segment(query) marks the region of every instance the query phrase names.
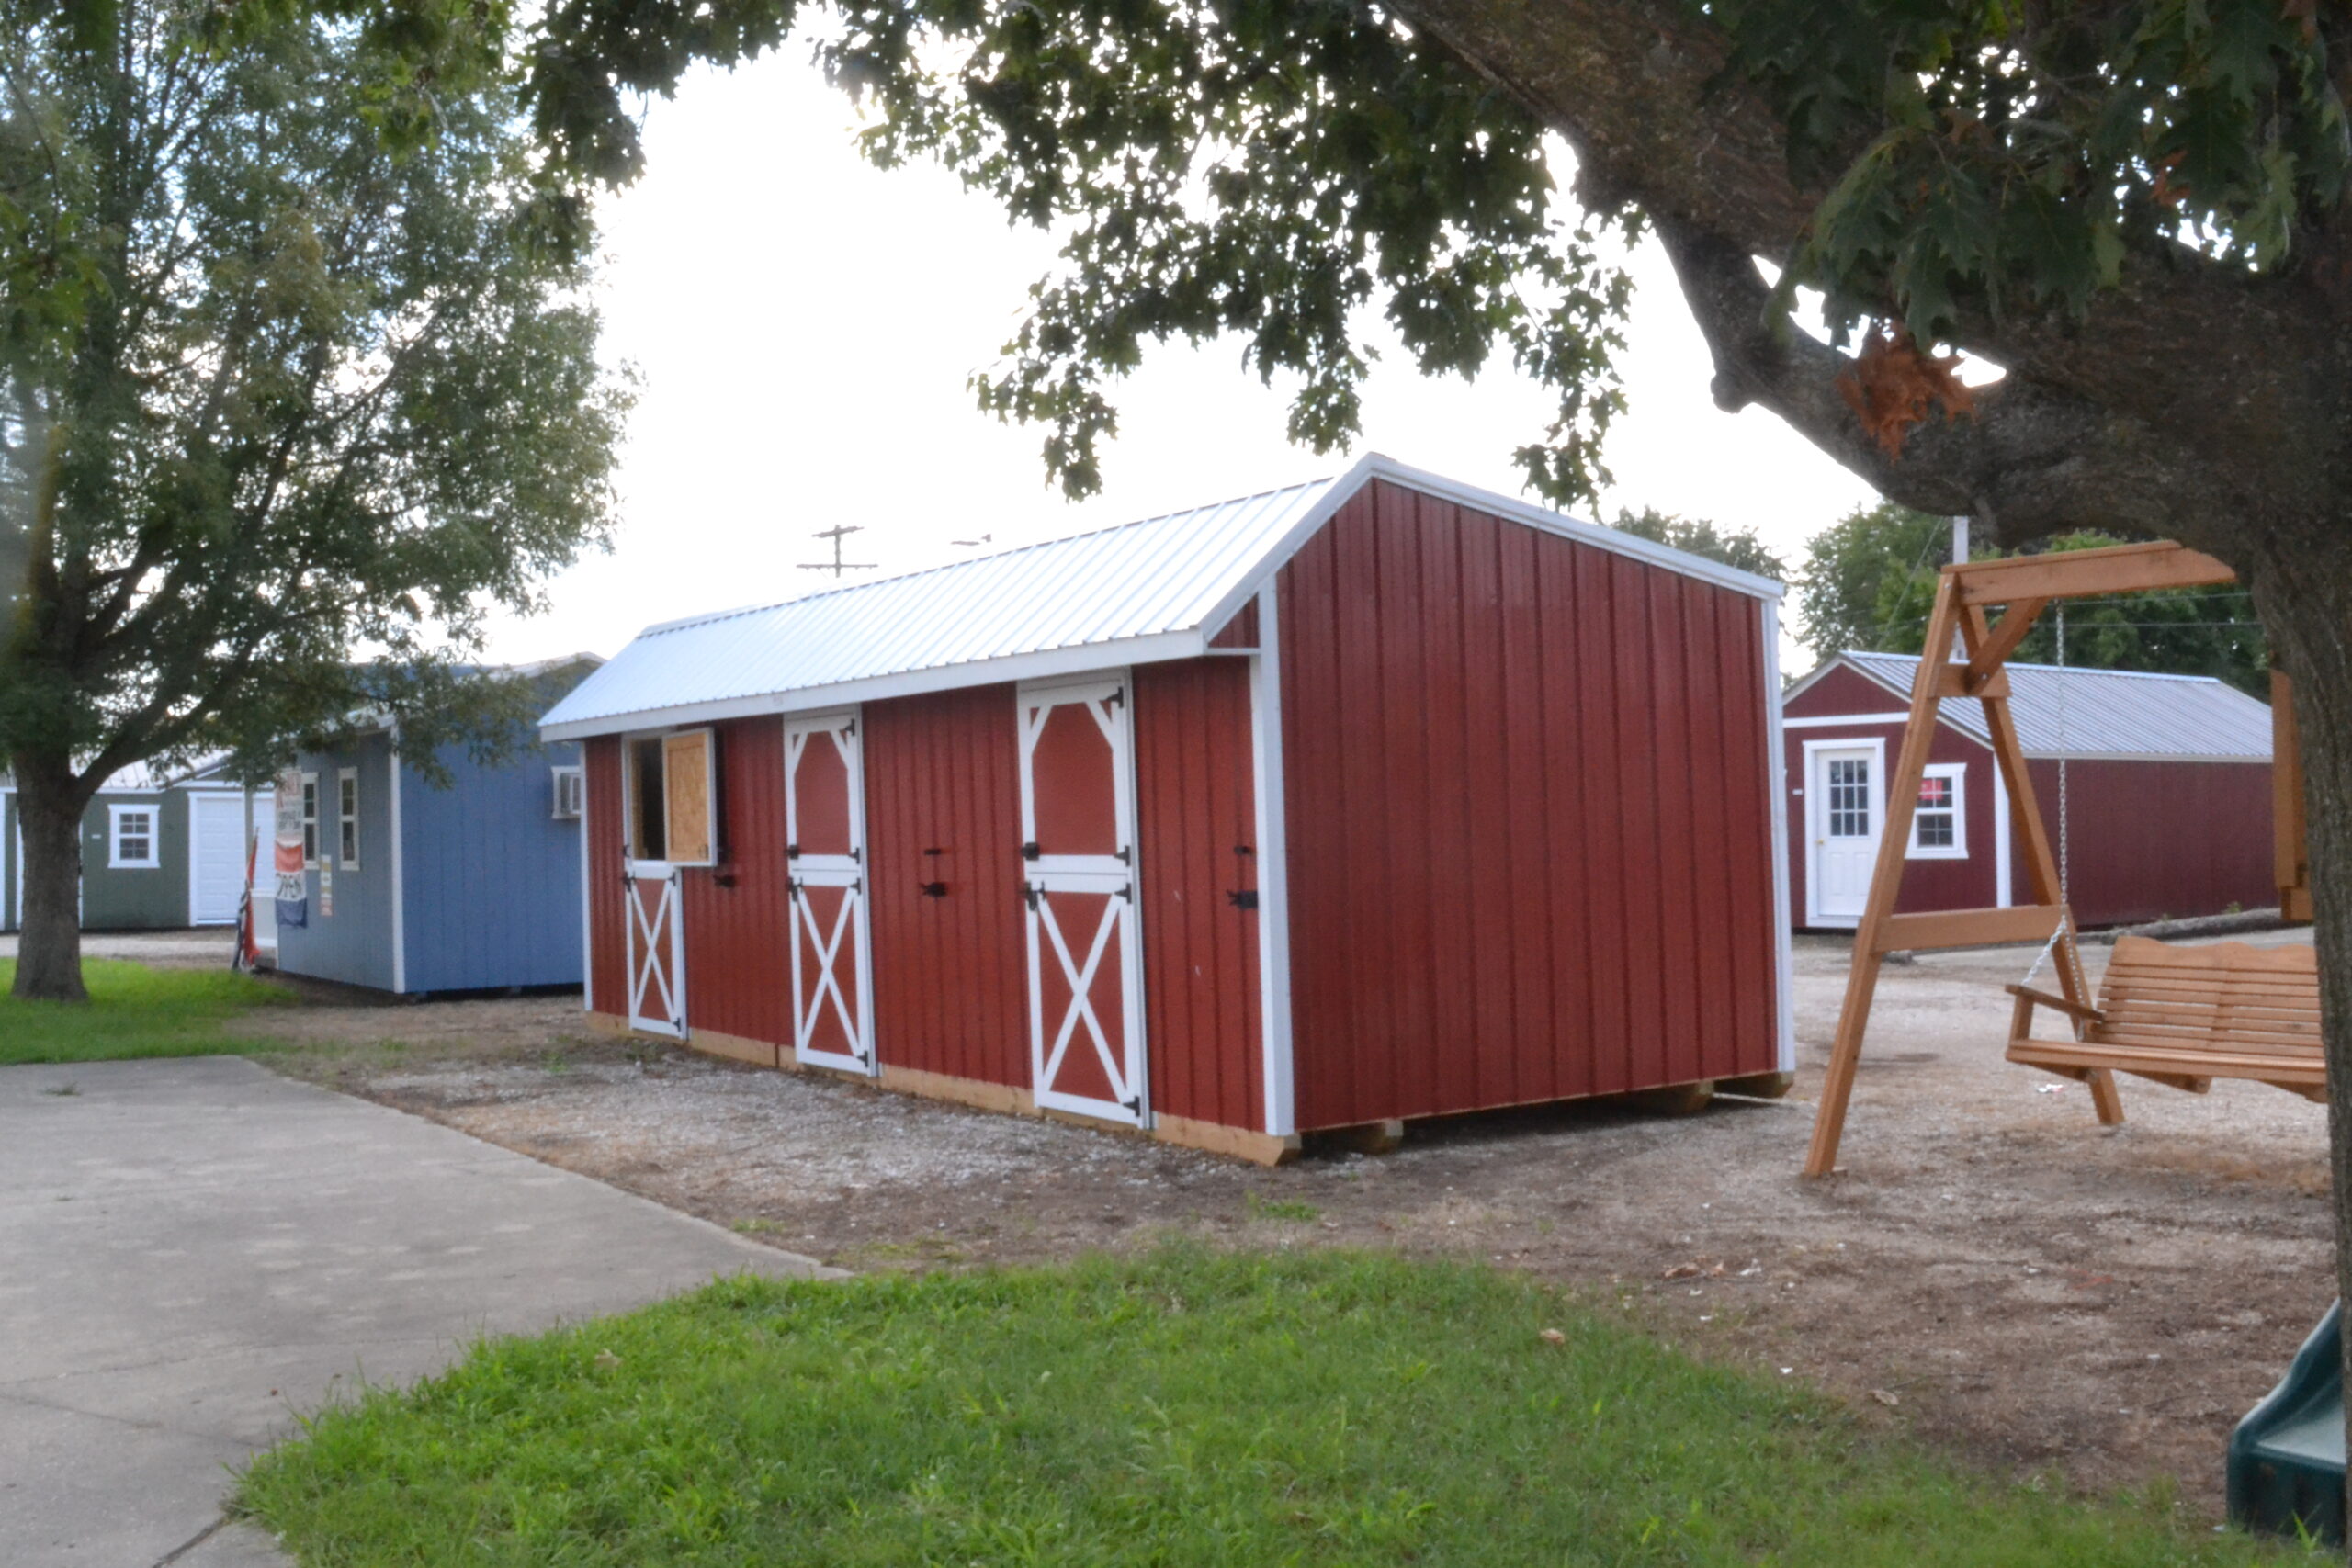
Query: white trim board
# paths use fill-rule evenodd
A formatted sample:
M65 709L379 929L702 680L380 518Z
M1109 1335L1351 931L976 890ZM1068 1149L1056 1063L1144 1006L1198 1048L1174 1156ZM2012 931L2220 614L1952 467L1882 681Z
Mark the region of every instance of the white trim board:
M1295 1133L1295 1071L1287 885L1287 861L1278 594L1270 584L1259 594L1259 650L1250 658L1253 794L1257 837L1255 846L1265 1132L1280 1138Z
M1783 717L1781 723L1784 729L1826 728L1849 726L1861 727L1907 724L1910 716L1907 711L1848 715Z
M1766 784L1770 810L1770 841L1772 859L1778 1048L1776 1059L1780 1072L1795 1072L1797 1046L1793 991L1793 941L1792 909L1792 875L1788 840L1788 794L1784 722L1781 704L1776 700L1781 682L1779 665L1779 605L1769 602L1763 607L1761 633L1768 735Z

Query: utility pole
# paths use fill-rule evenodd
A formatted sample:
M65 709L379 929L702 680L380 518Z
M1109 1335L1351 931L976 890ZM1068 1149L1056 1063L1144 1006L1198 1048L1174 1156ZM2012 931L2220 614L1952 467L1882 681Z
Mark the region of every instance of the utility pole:
M799 570L831 572L838 579L850 570L876 570L876 563L856 563L844 561L842 558L842 541L846 536L864 530L860 525L838 525L831 529L815 533L810 536L831 541L833 558L830 562L799 563Z

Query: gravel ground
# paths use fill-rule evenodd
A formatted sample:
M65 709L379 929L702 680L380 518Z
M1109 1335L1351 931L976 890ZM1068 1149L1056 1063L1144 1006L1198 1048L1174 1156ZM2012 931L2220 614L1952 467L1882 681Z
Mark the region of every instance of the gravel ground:
M1815 1089L1846 975L1846 944L1806 938L1799 948L1800 1084L1789 1101L1729 1102L1679 1120L1600 1103L1416 1123L1400 1150L1379 1157L1329 1151L1272 1172L1141 1140L904 1098L830 1078L780 1074L586 1032L573 998L287 1010L268 1024L303 1043L281 1066L853 1269L1038 1260L1190 1234L1220 1245L1370 1245L1489 1259L1577 1285L1703 1355L1754 1360L1843 1393L1868 1417L1962 1450L1990 1468L2094 1489L2176 1484L2183 1508L2219 1517L2221 1446L2233 1420L2266 1390L2332 1296L2324 1108L2265 1087L2227 1082L2199 1098L2126 1079L2127 1126L2099 1130L2083 1089L2000 1061L2009 998L2030 953L1937 954L1887 970L1847 1134L1843 1175L1815 1184L1798 1179Z

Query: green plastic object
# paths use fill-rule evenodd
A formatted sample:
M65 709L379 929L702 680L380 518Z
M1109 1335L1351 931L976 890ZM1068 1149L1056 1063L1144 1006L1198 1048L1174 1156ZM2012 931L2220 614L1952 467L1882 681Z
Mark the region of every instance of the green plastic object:
M2289 1536L2305 1535L2330 1545L2341 1545L2345 1540L2346 1422L2342 1372L2342 1302L2339 1298L2297 1353L2281 1381L2237 1426L2227 1446L2226 1506L2231 1520L2248 1529Z

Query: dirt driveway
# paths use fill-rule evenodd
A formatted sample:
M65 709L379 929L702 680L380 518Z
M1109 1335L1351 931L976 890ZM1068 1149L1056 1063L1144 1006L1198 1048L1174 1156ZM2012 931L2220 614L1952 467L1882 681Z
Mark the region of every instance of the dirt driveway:
M2324 1109L2260 1085L2222 1084L2201 1099L2127 1080L2128 1127L2102 1133L2081 1088L2000 1062L2008 998L2026 954L1939 954L1888 972L1849 1128L1842 1177L1807 1184L1796 1175L1847 964L1843 942L1804 941L1798 954L1802 1078L1790 1101L1728 1103L1679 1121L1600 1105L1419 1124L1390 1156L1326 1154L1272 1172L1143 1141L979 1112L588 1035L571 998L290 1010L270 1025L306 1043L280 1066L852 1269L1047 1258L1191 1233L1223 1244L1378 1246L1489 1259L1581 1286L1704 1355L1748 1358L1839 1390L1873 1420L1902 1424L2008 1473L2046 1473L2096 1490L2177 1480L2184 1507L2218 1517L2221 1445L2234 1419L2265 1391L2332 1297Z

